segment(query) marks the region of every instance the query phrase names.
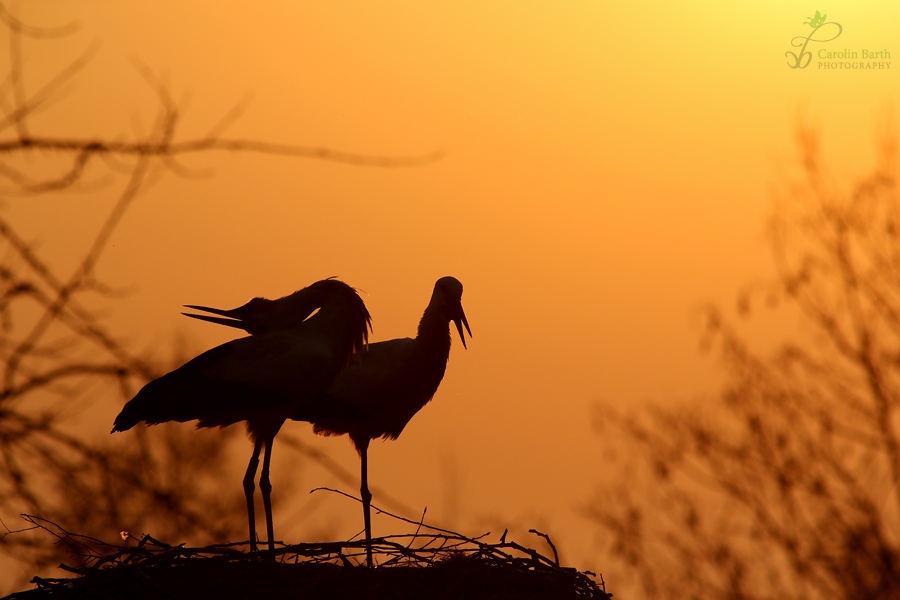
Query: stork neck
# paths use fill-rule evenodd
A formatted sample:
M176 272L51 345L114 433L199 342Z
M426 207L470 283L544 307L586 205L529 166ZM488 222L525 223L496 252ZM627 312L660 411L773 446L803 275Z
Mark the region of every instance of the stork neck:
M421 343L431 346L435 346L440 348L449 354L450 344L451 339L448 326L449 322L446 316L442 315L441 311L429 306L425 311L418 327L417 338Z

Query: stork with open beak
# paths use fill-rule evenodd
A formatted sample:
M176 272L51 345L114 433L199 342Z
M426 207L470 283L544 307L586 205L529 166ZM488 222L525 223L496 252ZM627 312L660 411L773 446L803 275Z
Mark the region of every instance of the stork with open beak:
M278 316L279 328L243 328L254 335L231 341L203 353L179 368L145 385L116 418L112 432L125 431L142 421L149 425L171 421L198 421L198 427L223 427L245 420L254 450L243 481L248 510L251 551L257 551L253 494L260 452L265 448L260 486L265 510L269 550L274 550L274 540L269 473L273 440L283 424L299 407L309 403L328 388L344 366L366 346L372 319L356 290L335 278L317 282L280 300L253 299L243 306L229 311L196 307L226 317L219 321L232 322L245 314Z
M420 321L416 338L401 338L369 344L354 361L348 363L326 391L318 394L308 402L296 406L289 418L312 423L317 435L349 435L361 458L361 496L363 504L368 566L372 566L370 503L372 497L368 488L367 453L370 441L377 438L396 439L413 416L433 398L444 375L450 352L451 340L448 324L454 322L465 349L466 344L463 328L472 336L461 302L463 285L454 277L443 277L436 282L431 299ZM186 314L192 317L243 329L255 335L262 334L289 325L282 315L295 314L280 306L259 304L238 312L231 310L230 321L204 315ZM222 311L192 307L223 315Z

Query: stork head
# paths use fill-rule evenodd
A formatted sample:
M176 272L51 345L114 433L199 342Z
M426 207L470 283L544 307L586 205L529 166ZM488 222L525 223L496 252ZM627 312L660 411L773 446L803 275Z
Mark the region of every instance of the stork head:
M360 352L368 342L368 335L371 328L371 317L362 299L354 288L333 277L313 283L296 294L302 297L304 310L308 309L311 314L318 307L320 314L334 313L339 315L353 339L353 353Z
M440 279L436 282L433 294L431 301L431 305L436 307L443 311L449 321L454 321L464 347L467 348L465 338L463 331L463 324L470 337L472 337L471 331L461 304L461 299L463 287L460 281L453 277L448 276Z
M196 305L186 305L186 307L222 316L216 316L182 313L190 317L244 330L252 335L256 335L289 329L301 324L311 318L321 310L325 310L333 323L340 323L339 327L351 340L353 354L364 348L368 340L368 333L371 328L371 318L362 300L355 289L335 278L330 278L317 282L290 295L274 300L255 298L242 306L231 310L224 310Z

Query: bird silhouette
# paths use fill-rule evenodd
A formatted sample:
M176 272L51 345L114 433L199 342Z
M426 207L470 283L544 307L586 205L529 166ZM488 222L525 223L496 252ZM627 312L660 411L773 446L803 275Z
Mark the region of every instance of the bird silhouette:
M179 368L145 385L116 418L112 432L125 431L142 421L149 425L171 421L198 421L198 427L223 427L245 420L254 448L243 482L247 502L251 550L257 551L253 494L261 449L265 448L260 485L265 509L269 550L274 550L274 541L269 473L273 440L285 421L301 406L318 402L317 396L327 389L344 366L366 346L371 318L362 300L353 288L336 279L326 279L278 300L255 298L241 307L231 310L193 307L227 317L201 317L228 325L249 315L277 315L280 328L243 328L253 335L231 341L203 353Z
M367 453L370 441L377 438L396 439L414 415L432 399L444 376L452 340L447 326L454 321L465 349L466 345L463 328L472 336L461 302L463 285L454 277L443 277L436 282L431 299L420 321L416 338L401 338L369 344L359 355L357 360L347 364L328 388L314 397L312 401L297 406L288 418L312 423L316 434L329 436L348 434L358 452L361 462L361 497L363 504L368 566L372 566L370 505L371 494L368 488ZM275 331L290 324L289 316L295 313L280 305L258 303L227 320L205 315L185 314L192 317L243 329L255 335Z

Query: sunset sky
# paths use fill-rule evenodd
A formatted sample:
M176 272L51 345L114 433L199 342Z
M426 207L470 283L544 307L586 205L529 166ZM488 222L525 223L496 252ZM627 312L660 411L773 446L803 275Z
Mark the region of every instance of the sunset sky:
M180 338L196 353L233 338L234 332L181 317L182 304L236 307L254 296L281 297L324 277L335 276L360 289L374 320L374 341L412 335L438 277L453 275L465 285L462 302L474 335L464 351L456 334L444 383L396 442L375 442L370 450L370 483L439 523L476 535L504 522L549 529L570 565L602 571L602 544L594 546L597 529L577 513L597 487L613 482L591 422L591 407L601 402L624 408L708 400L723 380L715 358L700 352L699 306L712 301L731 311L741 287L771 275L765 225L775 194L796 162L796 126L804 119L821 134L823 157L838 178L851 179L872 165L880 123L896 109L900 78L900 3L835 1L826 6L796 1L740 3L470 2L70 2L42 0L19 3L21 19L46 27L78 21L79 29L67 38L25 42L25 87L35 91L82 51L96 44L93 59L58 101L31 121L33 134L110 139L137 137L151 129L158 102L139 68L159 76L181 108L177 139L201 138L237 105L244 111L221 137L313 146L378 156L408 156L443 151L443 158L424 167L387 169L246 153L207 152L179 159L194 177L166 173L130 208L97 269L100 278L129 292L111 304L105 323L132 347L166 357ZM0 210L65 273L75 267L124 184L97 161L85 181L108 186L31 199L4 199ZM816 8L843 28L836 41L808 44L813 58L807 69L788 68L791 38L809 35ZM820 69L821 50L890 51L888 69ZM335 519L344 539L362 527L357 505L335 498L317 507L322 520ZM316 440L305 423L287 427L357 473L357 456L346 438ZM278 537L301 542L311 523L289 523L296 509L275 514ZM275 441L273 484L290 475L292 463ZM252 446L241 440L230 485L238 486ZM83 435L106 435L117 409L112 405ZM780 338L775 325L747 332L760 345ZM306 473L306 488L336 483ZM390 533L391 521L375 519L375 536Z

